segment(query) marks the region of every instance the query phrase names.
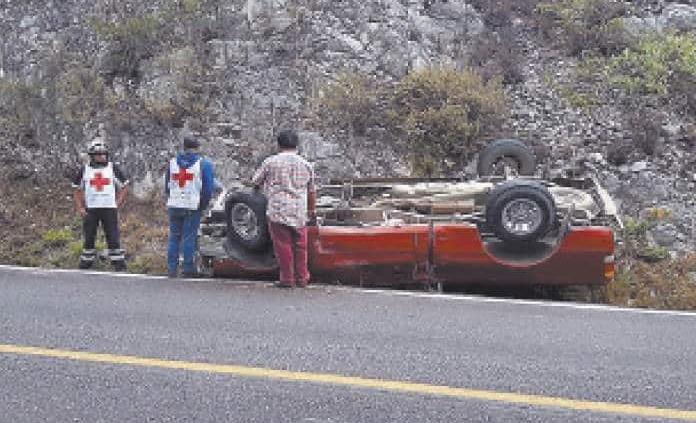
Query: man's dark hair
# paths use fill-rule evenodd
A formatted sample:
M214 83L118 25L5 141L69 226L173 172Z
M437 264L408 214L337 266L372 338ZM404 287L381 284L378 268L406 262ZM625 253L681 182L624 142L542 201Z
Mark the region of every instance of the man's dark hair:
M297 148L298 144L298 136L295 131L291 130L282 130L278 135L277 140L279 148L286 148L288 149L293 148Z
M200 146L200 141L192 135L186 135L185 137L184 135L183 145L185 149L198 149Z

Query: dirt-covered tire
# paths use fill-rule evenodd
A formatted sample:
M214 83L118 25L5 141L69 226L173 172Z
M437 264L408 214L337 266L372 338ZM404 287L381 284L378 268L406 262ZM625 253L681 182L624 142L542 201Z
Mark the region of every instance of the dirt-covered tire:
M552 197L547 188L537 181L525 180L513 180L497 185L488 196L486 207L486 224L494 233L497 237L507 243L519 245L538 241L556 225L556 207Z
M266 217L266 208L267 202L265 196L259 192L254 191L252 192L236 192L229 194L226 200L225 207L227 219L227 236L230 242L239 245L249 251L257 252L268 250L270 239Z
M479 157L477 170L480 176L498 175L502 176L502 169L506 163L517 175L526 176L533 175L536 167L536 160L534 155L530 148L520 141L513 139L500 139L491 143L479 153Z

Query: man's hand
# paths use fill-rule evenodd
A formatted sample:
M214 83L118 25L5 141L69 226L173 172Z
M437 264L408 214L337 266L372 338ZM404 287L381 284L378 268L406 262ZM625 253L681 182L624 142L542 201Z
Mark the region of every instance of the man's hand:
M125 204L128 192L128 189L125 187L118 191L117 196L117 207L120 208Z
M86 216L87 212L86 213L84 194L81 189L76 189L73 195L75 207L76 212L82 217L84 218Z

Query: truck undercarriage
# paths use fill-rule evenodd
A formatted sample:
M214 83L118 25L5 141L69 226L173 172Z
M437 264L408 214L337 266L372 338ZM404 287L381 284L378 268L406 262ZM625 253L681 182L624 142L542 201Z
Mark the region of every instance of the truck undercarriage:
M447 285L604 285L613 277L614 228L621 225L612 200L595 177L564 171L547 178L513 175L487 175L469 181L456 178L382 178L332 180L320 186L317 193L316 220L309 227L309 266L314 281L380 286L424 285L429 287ZM265 200L261 194L243 186L238 186L221 195L203 223L200 238L201 261L207 271L216 276L259 278L274 278L277 272L265 220Z

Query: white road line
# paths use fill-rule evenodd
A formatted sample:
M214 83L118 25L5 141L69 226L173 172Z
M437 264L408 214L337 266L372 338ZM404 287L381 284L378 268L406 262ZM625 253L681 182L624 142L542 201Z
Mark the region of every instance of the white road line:
M588 304L565 302L515 299L488 297L472 295L458 294L450 294L430 293L407 291L397 291L378 289L372 289L341 287L336 287L335 289L351 292L357 291L361 293L408 297L425 298L488 303L500 303L517 305L575 309L580 310L615 312L621 312L643 314L677 316L696 318L696 312L668 310L663 310L628 308L597 304Z
M320 287L350 293L355 293L401 297L422 298L440 300L460 301L482 303L494 303L555 308L562 308L589 311L615 312L651 315L675 316L696 318L696 312L667 310L661 310L615 307L609 305L548 301L515 299L488 297L473 295L432 293L378 289L368 289L356 287L325 285L318 286L314 285L315 289ZM161 276L101 271L86 271L74 269L59 269L31 268L9 265L0 265L0 269L4 269L37 274L50 274L54 273L105 276L133 279L150 280L165 280L169 277ZM225 282L227 279L220 279L202 278L196 279L178 278L177 281L184 281L188 280L200 282Z

